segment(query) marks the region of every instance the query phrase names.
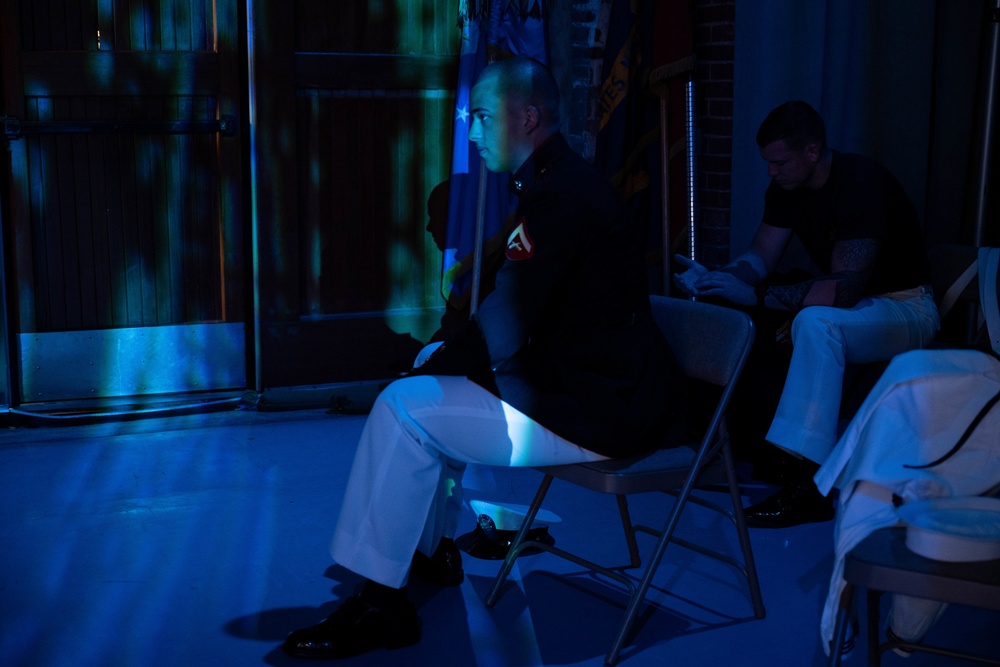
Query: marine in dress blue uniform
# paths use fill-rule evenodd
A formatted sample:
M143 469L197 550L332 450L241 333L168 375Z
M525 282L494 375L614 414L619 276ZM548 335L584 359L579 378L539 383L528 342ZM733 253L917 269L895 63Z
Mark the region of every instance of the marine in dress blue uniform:
M319 625L292 633L283 644L286 652L299 657L343 657L373 648L406 646L420 639L420 620L404 591L413 563L442 560L451 575L460 559L452 541L461 507L461 477L468 463L503 466L559 465L616 457L671 443L682 404L680 378L649 311L640 234L609 184L571 150L559 132L558 93L550 74L534 60L514 59L487 66L473 90L470 135L489 170L512 172L511 185L520 201L494 289L481 301L476 321L445 343L417 370L388 386L376 400L361 437L331 547L335 562L367 578L364 588ZM444 576L442 583L456 583L461 578Z

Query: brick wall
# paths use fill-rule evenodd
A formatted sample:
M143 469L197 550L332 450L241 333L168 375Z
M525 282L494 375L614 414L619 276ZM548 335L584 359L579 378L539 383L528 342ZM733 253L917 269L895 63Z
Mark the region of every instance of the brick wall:
M699 260L713 267L729 260L730 201L731 197L732 133L735 14L735 0L696 0L694 4L697 110L700 144L697 185L700 208Z
M596 140L598 91L602 81L602 62L606 40L609 0L584 0L571 3L570 27L572 56L572 86L569 105L573 112L569 115L568 134L570 142L577 151L589 159L593 159Z
M730 200L731 180L734 34L735 0L692 0L696 65L695 79L698 151L697 155L698 251L700 261L713 266L724 263L729 259ZM611 0L582 0L571 3L568 21L572 54L572 84L568 106L567 133L571 145L585 157L593 158L597 125L597 95L602 77L601 69Z

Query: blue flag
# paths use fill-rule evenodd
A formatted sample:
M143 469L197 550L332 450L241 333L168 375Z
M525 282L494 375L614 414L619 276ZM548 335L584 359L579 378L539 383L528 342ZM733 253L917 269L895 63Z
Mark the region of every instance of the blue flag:
M449 190L449 209L443 261L442 294L453 308L467 308L471 294L481 167L480 157L468 139L470 91L476 78L487 62L513 56L527 56L547 64L548 57L542 0L460 0L459 16L462 39L454 121L453 149ZM516 206L516 198L506 189L509 175L487 172L484 181L483 259L481 267L484 285L488 285L502 258L505 227Z
M660 246L660 173L658 159L660 145L658 100L648 89L653 8L656 0L613 0L609 13L608 34L602 72L603 78L598 105L598 130L595 149L595 166L603 171L626 203L634 223L643 227L648 253ZM651 288L658 287L651 281Z

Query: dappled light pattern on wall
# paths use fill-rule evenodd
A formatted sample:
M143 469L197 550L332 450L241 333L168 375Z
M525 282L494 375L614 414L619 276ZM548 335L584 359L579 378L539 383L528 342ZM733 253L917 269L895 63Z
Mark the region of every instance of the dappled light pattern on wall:
M5 123L11 165L6 186L12 242L8 256L14 304L19 403L28 403L237 389L246 387L242 187L237 1L233 0L155 0L129 2L71 0L57 3L19 1L2 5Z
M300 0L296 5L296 51L322 60L322 79L310 81L296 90L296 126L300 169L299 196L304 316L318 317L337 314L385 311L390 322L394 312L443 306L440 290L441 255L426 227L428 198L433 187L447 178L452 127L453 79L433 73L449 66L458 49L457 3L441 0L424 3L394 2L346 2L331 13L328 3Z
M237 270L223 261L234 256L227 246L239 243L240 230L233 216L239 205L239 173L237 140L210 130L185 131L184 122L198 124L235 111L235 101L227 95L232 84L220 84L215 2L201 1L129 3L99 2L67 6L63 14L43 3L22 3L21 28L25 91L19 105L26 129L44 124L45 130L26 134L12 150L19 214L16 218L19 321L23 332L66 331L231 320L241 297Z

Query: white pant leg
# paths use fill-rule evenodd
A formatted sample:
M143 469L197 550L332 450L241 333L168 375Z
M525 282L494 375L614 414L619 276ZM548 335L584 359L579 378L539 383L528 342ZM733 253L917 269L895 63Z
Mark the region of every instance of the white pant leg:
M938 601L912 597L899 594L893 594L888 621L888 625L900 639L913 642L919 642L937 621L947 608L948 604Z
M399 380L388 386L376 400L361 436L331 548L333 559L344 567L386 586L399 587L405 584L415 549L429 554L448 529L454 530L454 512L461 498L461 475L467 463L502 466L543 466L598 460L606 458L566 441L464 377L438 376L415 376Z
M865 363L889 359L897 354L926 346L933 338L939 327L937 310L931 295L924 294L907 300L896 300L889 298L865 298L849 309L820 306L807 307L798 313L792 324L793 352L787 377L775 416L766 437L767 441L819 463L825 460L836 444L845 363Z

